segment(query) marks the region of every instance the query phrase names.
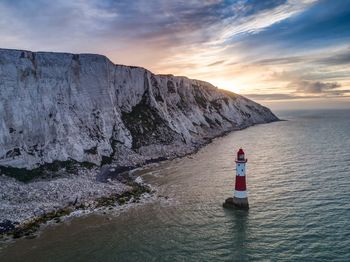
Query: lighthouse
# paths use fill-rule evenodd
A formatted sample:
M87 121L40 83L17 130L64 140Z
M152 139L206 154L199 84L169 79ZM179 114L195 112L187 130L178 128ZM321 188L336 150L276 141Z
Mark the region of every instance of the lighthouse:
M233 207L245 209L248 209L249 207L247 192L246 183L246 177L245 173L246 169L245 166L247 162L247 159L245 158L245 154L242 148L241 147L237 153L237 157L235 161L236 165L235 190L234 188L234 190L233 197L227 198L223 205L225 207Z

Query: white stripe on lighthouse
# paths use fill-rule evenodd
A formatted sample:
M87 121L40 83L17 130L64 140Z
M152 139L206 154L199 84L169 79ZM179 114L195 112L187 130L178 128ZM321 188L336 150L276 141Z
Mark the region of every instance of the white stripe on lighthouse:
M236 166L236 175L239 176L245 176L245 163L237 163Z
M247 198L247 192L245 191L239 191L235 190L234 193L234 197L239 198Z

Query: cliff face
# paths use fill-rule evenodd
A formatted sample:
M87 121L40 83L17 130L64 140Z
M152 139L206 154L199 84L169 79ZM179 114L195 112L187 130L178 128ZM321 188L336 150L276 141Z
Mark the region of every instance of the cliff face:
M47 53L0 49L0 165L32 169L46 163L50 163L56 160L63 161L70 159L81 162L85 161L97 164L112 163L122 166L139 164L149 160L186 154L196 149L208 139L222 134L228 131L254 124L269 122L277 120L276 116L267 108L236 94L219 89L206 82L168 75L155 75L143 68L115 65L104 56L88 54Z

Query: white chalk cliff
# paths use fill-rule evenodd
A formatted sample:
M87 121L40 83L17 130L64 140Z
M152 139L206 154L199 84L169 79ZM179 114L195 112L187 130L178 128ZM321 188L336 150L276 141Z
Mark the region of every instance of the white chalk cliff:
M31 169L56 160L65 161L70 159L80 162L86 161L99 165L106 163L114 163L120 166L128 166L140 164L160 158L180 156L193 151L210 139L229 131L255 124L274 121L278 118L267 108L239 95L219 89L206 82L168 75L156 75L143 68L118 65L113 64L109 59L102 55L35 52L0 49L0 165L5 166Z

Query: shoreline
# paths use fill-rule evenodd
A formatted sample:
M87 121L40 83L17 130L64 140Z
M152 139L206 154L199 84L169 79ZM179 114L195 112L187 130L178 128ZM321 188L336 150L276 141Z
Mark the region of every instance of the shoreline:
M13 199L9 201L7 209L15 209L12 215L6 217L0 217L0 241L7 238L18 238L22 237L31 238L35 237L38 231L42 225L52 222L58 223L62 222L62 217L68 216L74 212L87 211L90 213L96 211L101 208L111 209L140 201L143 194L153 195L155 192L151 185L147 185L143 183L141 178L132 176L133 171L139 168L146 168L151 164L180 159L195 154L202 148L211 143L214 139L226 136L232 132L243 130L256 124L233 128L213 137L207 137L203 139L203 143L199 144L190 152L172 157L159 158L146 161L146 163L133 166L121 167L116 167L109 165L94 168L89 170L82 168L78 170L78 174L69 174L63 173L63 177L59 176L48 179L44 178L25 183L4 175L0 176L0 187L2 194L0 194L0 211L6 211L6 199L11 193L6 190L6 186L12 187L15 191L19 189L19 195ZM28 193L23 204L16 207L16 200L23 201L22 195L24 190L24 195L30 191L32 185L38 185L36 189L40 191L39 198L42 199L55 193L58 198L59 203L50 202L48 207L40 201L36 203L31 203L32 195ZM59 194L58 187L64 185L69 189L63 192L66 193L74 192L74 195L66 197ZM49 187L52 191L41 191L44 187ZM27 206L27 216L25 213L22 206ZM280 121L277 120L260 124L266 124ZM56 188L49 184L53 184L58 181L62 183L56 183ZM78 192L73 191L78 187ZM33 209L31 213L28 209ZM92 194L83 194L88 192Z
M84 199L56 207L49 211L43 211L41 215L32 216L26 219L19 221L3 220L0 224L0 241L4 241L23 237L28 238L35 238L42 226L54 223L59 223L64 222L66 218L70 217L71 215L76 216L76 214L88 214L101 211L104 213L108 210L117 209L123 206L138 203L143 199L146 199L154 195L156 191L148 184L143 183L142 179L138 179L131 176L129 173L120 174L127 180L127 186L122 190L115 188L114 192L110 191L102 192L101 196L90 199ZM110 179L107 183L114 183Z
M50 199L48 204L56 204L48 207L45 202L41 203L35 202L33 195L37 195L38 191L44 190L50 187L53 189L52 182L56 182L56 185L61 186L63 184L56 181L64 179L64 184L69 188L68 184L74 183L76 179L75 177L57 179L46 181L41 181L31 182L35 185L30 186L11 178L0 176L0 185L1 189L11 187L19 190L18 194L12 199L12 203L18 201L21 196L27 191L34 190L33 194L29 195L29 197L17 205L10 205L8 202L6 207L6 192L2 191L1 196L2 203L0 204L1 215L7 217L0 222L0 241L24 237L29 238L35 237L41 226L50 222L59 223L63 221L63 218L68 216L75 212L85 212L90 213L105 209L113 209L133 203L139 203L143 196L147 198L153 195L155 191L150 185L143 183L142 179L134 176L125 172L113 179L109 179L105 182L92 181L91 177L80 178L80 182L87 183L89 187L91 182L96 183L96 186L91 190L97 190L96 194L89 197L83 194L84 189L77 193L81 195L80 199L76 196L67 199L63 196L55 203ZM39 193L40 198L46 197L46 192ZM74 185L70 185L70 189L74 189ZM81 186L79 182L77 186Z

